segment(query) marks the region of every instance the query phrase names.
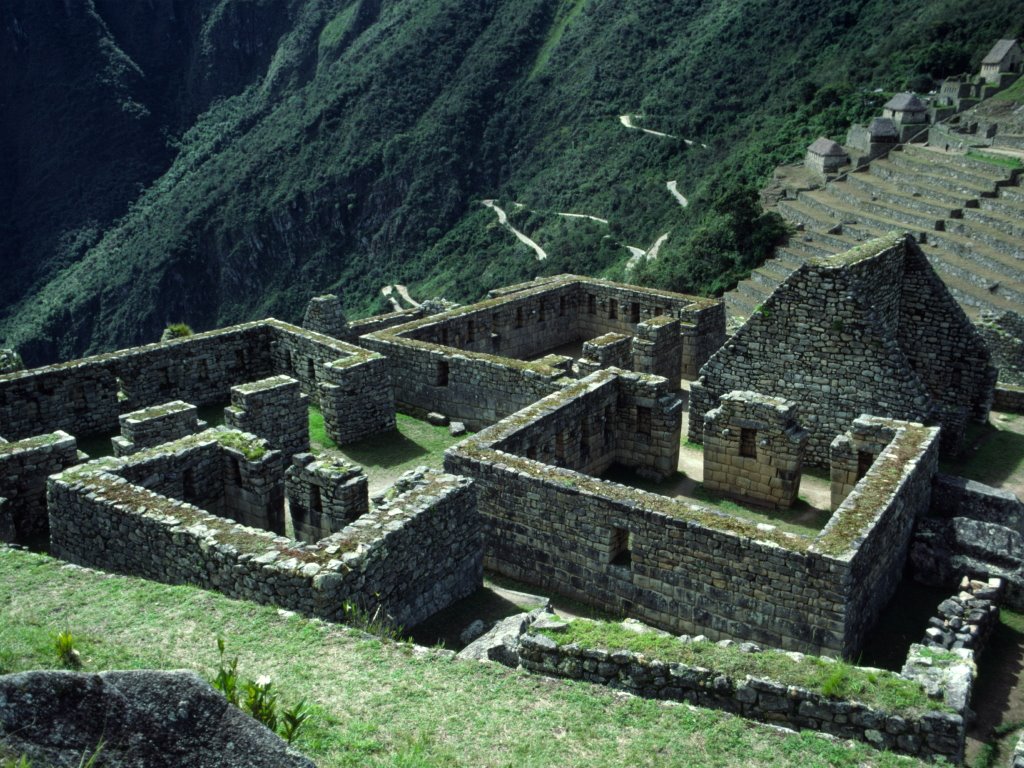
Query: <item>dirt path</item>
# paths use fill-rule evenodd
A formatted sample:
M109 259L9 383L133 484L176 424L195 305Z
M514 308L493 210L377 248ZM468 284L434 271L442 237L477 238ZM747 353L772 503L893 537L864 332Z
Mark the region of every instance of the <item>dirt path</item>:
M632 115L627 114L619 116L619 120L622 125L628 129L640 131L647 134L661 138L669 138L674 139L679 138L674 135L640 127L634 123ZM682 139L687 146L693 146L697 143L688 139ZM701 148L708 149L708 144L700 143Z
M497 206L494 200L482 200L482 205L491 209L496 213L500 224L508 229L522 242L534 250L538 261L543 261L548 258L547 253L534 241L526 235L514 228L509 221L507 215L504 210Z
M391 306L392 310L397 312L404 310L401 304L393 294L393 285L387 285L381 288L381 292Z
M666 183L666 187L669 191L676 199L683 208L687 208L689 203L687 198L681 194L678 188L678 182L673 180Z
M394 288L403 300L410 305L411 308L416 308L420 307L420 303L412 299L406 286L405 285L395 284Z
M557 215L568 218L578 218L589 219L589 220L607 225L609 224L609 220L591 215L563 212L558 212Z
M624 245L630 251L631 257L627 263L626 270L631 271L644 261L652 261L657 259L660 251L661 247L668 238L671 233L665 233L655 241L655 243L646 251L634 246Z

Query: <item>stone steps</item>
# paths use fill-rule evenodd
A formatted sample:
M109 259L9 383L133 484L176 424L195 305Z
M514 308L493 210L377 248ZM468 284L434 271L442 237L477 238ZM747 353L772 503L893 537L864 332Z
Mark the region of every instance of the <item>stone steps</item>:
M944 209L937 215L908 208L900 202L886 202L873 199L869 193L843 182L830 184L825 191L844 202L850 207L861 212L876 215L896 222L907 228L925 232L943 229L945 220L952 217L952 211Z
M955 299L964 309L970 318L975 319L977 315L977 310L984 309L1013 310L1019 311L1020 302L1009 299L999 293L995 293L960 276L950 270L947 254L936 253L923 246L929 260Z
M725 301L727 315L731 317L749 318L752 313L756 310L758 303L753 302L747 297L739 294L734 290L726 293L723 297Z
M1010 237L1018 239L1024 238L1024 218L1019 214L1007 214L1003 212L984 209L974 209L964 212L964 220L982 224L1004 233Z
M974 295L980 299L989 299L998 296L1024 307L1024 294L1019 285L1015 286L1005 273L991 269L981 264L975 259L961 257L947 251L924 244L922 248L935 269L946 283L951 283L950 278L954 278L965 283L961 287L964 292ZM969 290L965 285L968 284L978 290Z
M836 252L834 248L824 244L819 244L811 233L802 232L795 236L791 236L785 248L793 259L798 259L802 262L811 259L825 257L832 255Z
M860 209L823 190L816 190L801 194L800 198L808 207L819 211L827 222L829 215L836 221L842 221L844 234L867 239L884 235L890 232L914 232L920 240L920 234L930 231L922 227L908 227L906 223L869 211Z
M959 179L929 173L927 165L898 165L885 158L871 162L870 174L899 185L907 184L908 188L924 191L928 189L944 191L948 195L967 200L980 198L986 196L995 197L994 185L988 183L979 185L968 184Z
M1014 238L1005 232L994 228L982 221L963 219L950 224L948 232L957 238L953 247L956 253L963 256L969 256L973 253L977 253L983 258L991 257L993 261L1010 265L1015 273L1020 274L1022 259L1024 259L1024 245L1019 238ZM955 241L941 239L951 244Z
M999 193L999 198L1024 203L1024 187L1020 186L1005 186L1000 188Z
M978 197L995 195L995 183L1000 177L976 172L957 166L903 152L891 152L884 162L890 163L904 173L929 177L933 179L944 179L951 189L961 188L979 192Z
M930 235L929 242L935 245L942 251L954 256L974 262L990 270L998 272L1008 279L1020 283L1024 267L1024 263L1021 259L994 249L979 241L959 232L949 231Z
M967 158L959 156L906 146L903 151L891 152L888 159L894 163L922 173L954 179L976 187L994 189L999 182L1007 183L1010 177L1009 169L1003 170L998 166L983 163L975 164L962 162Z
M1000 166L962 154L943 152L923 146L907 145L903 150L909 157L917 157L928 162L937 162L949 166L961 168L974 173L999 179L1008 178L1008 170Z
M930 188L926 191L910 188L904 184L895 184L878 176L867 173L855 173L847 176L847 183L850 187L870 196L874 199L886 201L927 213L941 219L959 216L959 212L970 203L977 205L977 198L968 198L965 194L958 195Z
M986 210L1001 213L1009 216L1016 217L1020 220L1024 220L1024 197L1017 199L1007 196L1006 192L1011 189L1017 189L1012 187L1005 187L1000 190L1000 196L995 198L987 198L979 201L979 206L982 210Z

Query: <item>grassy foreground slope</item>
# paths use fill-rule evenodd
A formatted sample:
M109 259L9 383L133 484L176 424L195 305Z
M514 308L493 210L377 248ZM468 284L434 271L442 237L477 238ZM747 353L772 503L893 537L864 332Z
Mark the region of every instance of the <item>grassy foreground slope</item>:
M754 190L775 163L798 157L817 134L840 134L849 121L873 113L885 94L924 74L940 76L974 66L994 39L1021 32L1018 0L849 0L839 5L827 0L423 0L413 3L390 0L203 0L190 23L173 27L183 42L162 59L138 40L147 15L127 13L124 3L81 0L95 11L105 50L143 81L139 97L154 118L137 123L149 142L158 135L174 157L168 166L163 146L132 163L132 183L145 186L115 223L110 206L82 221L75 206L103 195L111 178L75 164L70 176L57 161L80 147L58 134L40 160L24 159L16 178L47 178L45 238L0 189L1 262L15 283L0 306L0 341L19 348L30 364L156 339L167 321L184 321L199 329L270 314L295 321L310 295L337 287L353 312L373 311L380 286L401 281L417 292L469 300L502 283L562 271L622 277L630 247L645 249L667 233L660 257L638 279L681 290L719 291L764 256L779 233L779 221L760 217ZM541 262L480 201L493 198L550 256ZM9 57L17 64L31 51L64 50L43 25ZM10 105L29 137L35 123L54 119L33 100L22 111L17 91ZM103 122L84 120L72 136L104 130ZM623 116L673 139L624 127ZM78 110L59 116L57 124L79 126ZM690 203L685 209L666 186L672 180ZM22 86L29 93L39 77L29 71ZM92 82L98 104L106 82ZM9 28L29 29L18 17ZM12 264L39 264L26 272ZM230 55L252 50L242 62Z
M0 548L0 673L58 666L52 640L59 631L71 629L88 671L139 668L189 668L210 675L217 665L216 636L225 636L230 654L238 654L243 676L270 675L286 704L306 697L316 714L296 745L321 766L524 766L800 766L909 766L921 763L811 734L791 734L720 713L623 696L604 689L529 676L492 665L456 662L432 652L416 652L412 646L379 641L341 627L279 614L276 609L233 600L190 587L176 587L68 568L48 557Z

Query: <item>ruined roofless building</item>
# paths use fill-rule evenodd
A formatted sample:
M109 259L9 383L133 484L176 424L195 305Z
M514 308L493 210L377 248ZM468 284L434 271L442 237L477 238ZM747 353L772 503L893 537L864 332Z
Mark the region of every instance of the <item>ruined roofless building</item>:
M933 270L923 252L909 235L890 235L840 255L811 261L798 268L702 368L700 377L691 387L689 438L700 443L705 412L717 407L722 396L734 390L751 390L799 403L801 425L810 432L806 459L810 465L827 466L831 441L862 414L942 424L944 451L958 453L969 420L984 421L990 409L996 372L983 339Z

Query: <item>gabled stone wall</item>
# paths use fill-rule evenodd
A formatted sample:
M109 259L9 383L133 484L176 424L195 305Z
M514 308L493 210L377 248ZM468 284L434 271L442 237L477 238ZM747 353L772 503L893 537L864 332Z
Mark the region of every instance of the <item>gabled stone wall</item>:
M281 375L246 384L234 386L231 390L231 405L225 409L225 424L229 427L265 438L273 449L281 451L287 462L296 454L309 451L308 404L309 398L301 393L299 383L293 378Z
M968 417L981 418L988 411L994 378L982 341L928 265L918 246L909 237L891 236L834 257L812 261L799 267L702 368L700 377L691 387L689 439L700 442L704 414L729 390L749 389L800 403L802 424L809 432L807 463L826 467L830 442L863 413L913 421L936 420L945 427L944 441L954 449L959 443Z

